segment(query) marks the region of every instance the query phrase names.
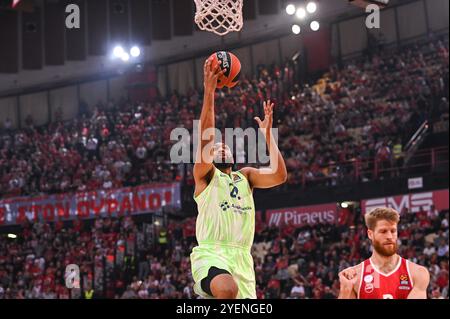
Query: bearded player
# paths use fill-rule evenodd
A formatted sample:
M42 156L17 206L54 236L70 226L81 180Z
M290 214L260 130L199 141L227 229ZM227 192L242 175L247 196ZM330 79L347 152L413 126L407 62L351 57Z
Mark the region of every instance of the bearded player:
M377 208L365 215L365 222L368 229L367 234L373 246L373 252L371 257L360 264L356 266L348 268L339 273L340 285L340 290L339 299L427 299L427 289L430 278L428 270L424 267L403 258L397 254L397 227L400 217L398 212L390 208Z
M253 243L255 226L255 207L252 193L254 188L270 188L285 183L287 176L286 166L270 131L273 115L273 106L270 102L264 103L265 117L263 121L255 117L269 147L270 167L258 169L247 167L237 171L232 170L234 162L230 148L222 143L214 143L216 137L213 133L215 126L214 97L218 78L225 72L219 66L213 67L210 58L204 64L204 100L200 118L199 145L193 172L195 183L194 198L197 204L199 213L196 222L196 236L199 245L194 248L190 256L193 276L195 282L194 291L203 298L232 299L256 299L256 284L251 247ZM205 133L211 133L205 138Z

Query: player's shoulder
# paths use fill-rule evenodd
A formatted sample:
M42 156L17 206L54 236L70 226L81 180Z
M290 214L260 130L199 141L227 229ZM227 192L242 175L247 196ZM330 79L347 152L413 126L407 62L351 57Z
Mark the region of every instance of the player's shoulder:
M240 169L236 172L238 172L242 174L246 177L248 177L248 175L252 172L257 170L256 168L252 167L244 167Z
M412 275L427 276L429 276L429 272L427 268L423 266L408 260L407 259L407 263L409 263L409 268L412 273Z
M365 260L359 263L352 267L357 271L358 275L359 274L363 271Z
M428 284L430 279L430 275L428 270L427 268L423 266L407 260L407 262L409 265L409 271L413 281L416 283L420 282L426 284Z
M244 167L235 172L237 172L241 174L249 181L250 181L250 176L253 172L253 174L259 170L253 167Z

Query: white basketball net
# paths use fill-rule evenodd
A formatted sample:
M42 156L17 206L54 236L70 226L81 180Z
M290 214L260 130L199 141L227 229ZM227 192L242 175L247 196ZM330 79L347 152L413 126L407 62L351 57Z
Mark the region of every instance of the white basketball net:
M222 36L232 31L241 31L243 24L243 15L242 17L243 0L194 0L196 5L195 22L201 30L213 32Z

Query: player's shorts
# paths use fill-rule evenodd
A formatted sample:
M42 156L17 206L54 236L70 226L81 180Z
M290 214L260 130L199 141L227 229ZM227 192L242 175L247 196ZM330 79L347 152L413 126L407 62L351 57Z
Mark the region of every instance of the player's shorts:
M237 299L256 299L256 283L253 260L251 253L249 248L231 244L200 243L199 246L195 247L190 255L192 274L194 281L194 292L200 296L207 299L213 298L201 288L201 281L208 276L209 268L214 267L228 271L232 276L238 287Z

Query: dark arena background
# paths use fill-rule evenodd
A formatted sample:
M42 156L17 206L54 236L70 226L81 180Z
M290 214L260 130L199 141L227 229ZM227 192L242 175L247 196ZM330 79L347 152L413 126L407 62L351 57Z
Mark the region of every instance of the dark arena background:
M241 74L238 86L216 90L215 116L217 128L256 128L255 116L263 117L262 101L270 99L275 103L273 127L278 128L278 145L287 165L288 179L283 185L267 190L255 190L255 236L252 250L258 299L337 299L340 287L338 272L370 257L372 251L363 215L377 206L392 207L402 215L398 229L398 254L429 269L428 299L449 299L449 173L448 168L449 94L449 0L328 1L243 0L243 29L220 36L200 29L194 20L197 5L191 0L34 0L0 1L0 299L196 299L189 255L196 243L193 163L172 162L169 151L177 141L170 137L173 129L182 127L192 134L195 119L199 119L203 100L203 63L208 56L219 50L231 51L241 60ZM248 160L249 144L239 139L232 151L236 159ZM364 11L369 2L379 6L379 11ZM78 275L70 282L71 271Z

